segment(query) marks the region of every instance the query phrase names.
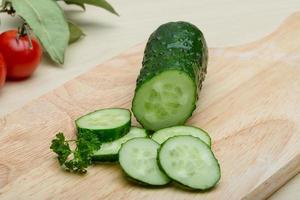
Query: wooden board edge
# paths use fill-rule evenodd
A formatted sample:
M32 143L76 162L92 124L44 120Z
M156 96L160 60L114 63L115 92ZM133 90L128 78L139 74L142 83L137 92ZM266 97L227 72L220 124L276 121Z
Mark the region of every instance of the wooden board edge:
M300 172L300 154L297 154L288 164L284 166L274 174L256 187L246 195L243 199L244 200L253 200L253 199L257 200L261 200L266 199L283 186Z

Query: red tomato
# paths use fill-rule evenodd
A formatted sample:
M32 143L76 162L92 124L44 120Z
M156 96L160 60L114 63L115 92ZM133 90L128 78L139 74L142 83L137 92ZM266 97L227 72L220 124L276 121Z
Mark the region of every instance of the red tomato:
M3 57L1 53L0 56L0 88L4 85L6 77L6 65Z
M17 40L18 34L17 30L8 30L10 31L3 32L0 36L0 51L4 57L7 69L7 78L11 80L17 80L24 79L30 76L35 70L38 66L40 62L42 54L42 48L39 42L36 38L31 38L32 47L30 47L30 38L26 35L21 35Z

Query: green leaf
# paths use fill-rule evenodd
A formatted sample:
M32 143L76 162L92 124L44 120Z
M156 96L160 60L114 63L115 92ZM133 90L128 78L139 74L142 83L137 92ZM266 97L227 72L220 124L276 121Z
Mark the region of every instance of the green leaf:
M72 2L72 0L65 1L66 4L71 5L75 5L80 7L84 10L86 10L84 3Z
M118 16L119 16L119 15L111 5L105 0L64 0L66 3L69 2L83 4L88 4L103 8L104 9Z
M13 8L20 17L24 19L31 28L34 33L38 38L47 52L50 56L52 60L58 63L63 63L64 59L65 50L68 45L69 37L69 32L68 25L64 16L63 12L59 6L56 1L50 0L11 0Z
M85 36L85 35L81 29L76 25L73 23L69 21L68 20L69 29L70 33L69 44L76 42L78 40L83 36Z

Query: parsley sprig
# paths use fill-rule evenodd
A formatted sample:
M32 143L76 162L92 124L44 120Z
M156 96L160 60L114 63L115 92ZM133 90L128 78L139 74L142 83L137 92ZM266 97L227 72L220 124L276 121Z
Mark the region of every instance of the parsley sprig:
M101 143L98 139L96 135L88 133L79 135L77 140L66 140L66 139L63 133L58 133L54 139L53 139L50 147L57 155L58 160L61 166L66 170L71 172L78 173L82 174L87 172L86 168L91 164L91 157L94 151L100 150ZM73 150L71 150L70 145L73 141L76 145L76 148Z

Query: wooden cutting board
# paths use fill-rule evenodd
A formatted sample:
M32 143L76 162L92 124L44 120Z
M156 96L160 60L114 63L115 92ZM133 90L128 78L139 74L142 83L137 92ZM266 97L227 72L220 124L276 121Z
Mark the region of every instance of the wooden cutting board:
M213 148L221 164L222 176L220 183L215 189L205 193L186 191L174 185L160 189L142 187L128 182L123 176L122 172L117 164L106 165L99 165L89 168L88 174L84 176L75 175L63 171L59 166L54 154L49 150L50 143L55 134L60 131L64 132L70 137L75 137L74 121L77 117L96 109L108 107L119 107L130 108L136 78L140 68L145 44L139 45L69 82L12 113L0 119L0 199L110 199L151 200L162 199L166 200L201 199L227 199L231 200L242 199L263 199L272 193L300 171L300 13L295 13L280 28L270 35L258 41L243 46L217 49L210 49L210 59L207 78L200 96L197 109L188 123L204 128L210 133L213 139Z

